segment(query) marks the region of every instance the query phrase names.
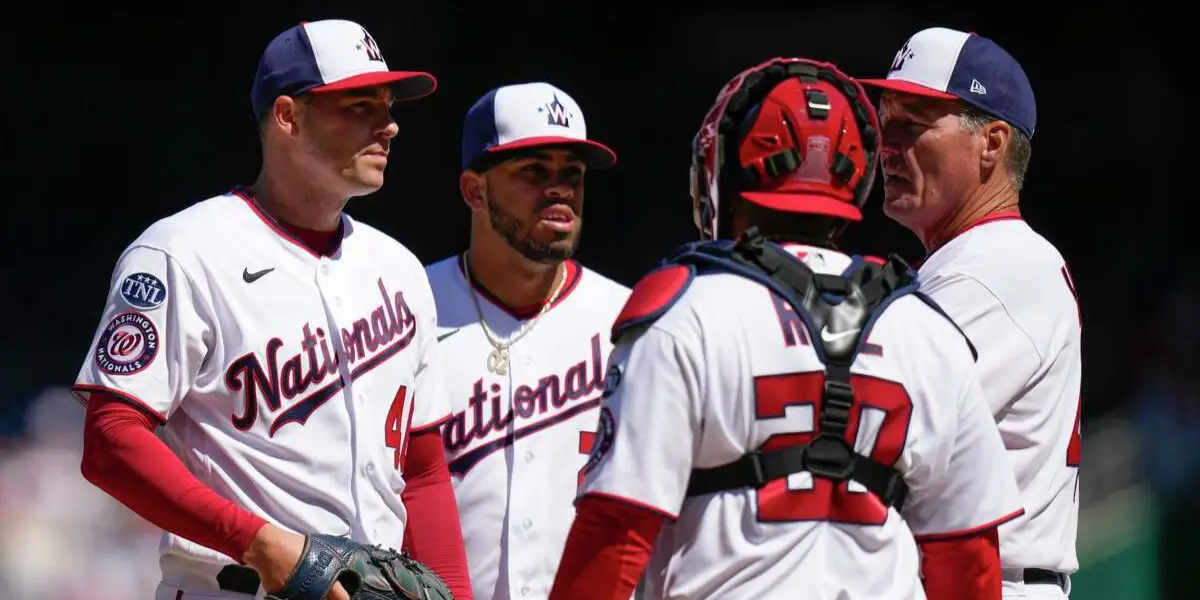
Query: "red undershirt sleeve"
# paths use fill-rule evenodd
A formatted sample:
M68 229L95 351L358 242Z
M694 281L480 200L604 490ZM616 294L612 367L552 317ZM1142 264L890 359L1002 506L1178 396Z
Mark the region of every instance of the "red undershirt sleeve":
M1002 600L1002 581L997 528L993 527L964 536L947 539L917 540L921 553L921 565L924 587L928 600Z
M240 564L247 547L266 521L222 497L191 474L182 462L154 433L155 420L141 410L110 394L93 391L88 403L84 432L84 446L81 469L84 478L151 523L166 531L225 554Z
M439 429L435 427L412 434L404 461L405 488L401 496L407 511L404 546L413 557L437 573L450 588L456 600L472 600L472 590L468 573L459 515Z
M577 514L568 537L549 600L629 600L649 561L654 542L664 522L663 516L635 506L599 496L584 496L577 504Z

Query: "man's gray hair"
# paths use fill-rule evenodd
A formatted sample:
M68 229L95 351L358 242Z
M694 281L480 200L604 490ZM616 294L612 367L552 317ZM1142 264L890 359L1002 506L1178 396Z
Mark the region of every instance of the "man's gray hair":
M1013 134L1007 150L1006 161L1009 173L1016 191L1020 191L1023 186L1025 176L1031 156L1031 142L1028 136L1015 127L1011 128ZM974 132L978 132L986 125L999 119L968 106L960 115L960 124L963 129Z

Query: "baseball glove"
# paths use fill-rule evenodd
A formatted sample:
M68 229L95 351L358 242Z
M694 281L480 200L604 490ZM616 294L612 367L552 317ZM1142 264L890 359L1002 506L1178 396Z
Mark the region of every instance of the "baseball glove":
M403 553L377 546L370 546L339 537L321 534L307 535L300 560L282 589L277 594L268 594L267 598L273 600L322 600L339 581L352 599L359 600L454 600L450 590L432 570Z

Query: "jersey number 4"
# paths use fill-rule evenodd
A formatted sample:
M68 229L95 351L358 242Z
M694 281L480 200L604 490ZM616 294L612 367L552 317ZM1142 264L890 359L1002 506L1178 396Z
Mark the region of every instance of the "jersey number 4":
M406 416L405 409L408 399L407 386L400 386L389 409L385 422L385 444L394 450L394 468L401 469L406 454L409 430L412 417L411 410Z
M771 481L757 491L759 521L822 521L858 524L882 524L888 517L887 507L856 481L838 482L823 478L813 478L803 487L790 487L788 480L799 478L794 476ZM899 383L853 374L850 381L856 397L845 438L861 452L884 465L892 465L900 458L906 439L912 412L912 403L906 391ZM798 408L812 413L802 419L810 424L807 431L771 435L760 449L765 452L790 446L806 444L814 438L813 424L819 421L825 377L824 372L809 372L755 378L756 415L759 420L785 419L788 407Z

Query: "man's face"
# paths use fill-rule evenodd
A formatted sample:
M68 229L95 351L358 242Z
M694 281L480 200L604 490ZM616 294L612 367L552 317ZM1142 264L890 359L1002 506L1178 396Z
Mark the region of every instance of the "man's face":
M912 231L922 231L935 226L968 197L980 181L981 136L962 128L960 118L962 107L956 102L885 91L880 108L883 148L881 161L885 184L884 213Z
M318 169L328 175L338 187L342 187L348 197L369 194L382 188L391 139L397 134L398 128L389 111L393 100L392 91L386 86L375 86L354 90L314 93L301 103L297 118L300 124L301 137Z
M582 159L573 152L565 149L544 149L507 160L487 170L483 176L486 182L485 200L491 226L506 242L529 260L540 262L555 262L565 260L573 255L580 241L584 193L583 184L586 167Z

